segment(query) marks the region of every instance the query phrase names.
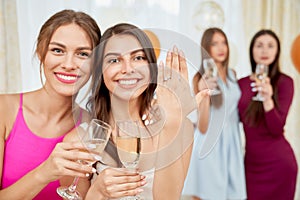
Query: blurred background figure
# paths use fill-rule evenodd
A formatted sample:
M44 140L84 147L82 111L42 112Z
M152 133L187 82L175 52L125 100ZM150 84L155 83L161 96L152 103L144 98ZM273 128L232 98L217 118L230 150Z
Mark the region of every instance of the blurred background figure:
M242 95L238 106L246 137L245 158L245 165L247 192L249 200L277 199L278 200L294 200L298 167L294 153L288 141L286 140L284 127L286 122L286 118L290 108L294 93L294 87L293 80L287 75L281 72L279 64L280 50L280 43L276 34L271 30L261 30L256 33L251 41L249 51L250 55L251 67L253 74L239 80ZM255 69L262 64L269 70L261 71ZM257 92L261 100L257 99L253 100L253 97Z
M184 195L192 195L196 199L208 199L212 200L225 199L246 199L245 177L244 173L243 156L243 152L239 127L239 119L237 106L240 96L240 90L238 86L235 72L228 67L229 59L229 49L227 37L221 29L217 28L209 28L204 32L201 42L201 65L199 71L195 76L193 80L194 90L195 94L205 89L209 88L213 94L209 97L206 97L198 106L198 123L196 126L194 138L194 146L190 165L183 192ZM203 158L200 157L201 147L205 142L210 140L215 140L215 143L210 152ZM210 57L214 60L212 64L216 69L216 76L211 76L206 70L208 64L204 62Z

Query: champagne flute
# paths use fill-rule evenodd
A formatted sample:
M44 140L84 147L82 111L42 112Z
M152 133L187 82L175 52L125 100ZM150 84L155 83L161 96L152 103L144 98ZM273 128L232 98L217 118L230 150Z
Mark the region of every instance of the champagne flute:
M268 66L263 64L258 64L256 65L255 74L255 79L256 83L259 83L264 81L264 80L268 75ZM252 100L257 101L264 101L264 98L262 97L260 92L258 91L257 95L253 97L252 96Z
M85 123L81 124L78 128L78 131L80 140L83 144L87 152L92 153L90 154L94 155L95 160L100 160L101 162L101 156L108 141L112 130L109 124L97 119L92 119L90 123L89 124ZM69 186L62 186L58 188L57 189L57 193L62 197L65 199L72 200L81 200L83 199L79 192L76 189L79 178L80 177L75 177L71 185ZM94 161L79 160L80 163L91 166L94 162Z
M138 122L136 121L118 121L116 124L116 143L118 155L120 160L124 167L130 169L134 170L133 169L137 168L140 156L141 150L141 135ZM137 196L129 196L121 198L123 200L136 200L141 199Z
M212 78L217 77L218 73L218 70L216 65L213 59L211 58L207 58L209 59L204 59L203 62L204 71L207 77ZM219 90L215 88L216 89L212 89L211 94L212 95L217 95L221 93L220 90Z

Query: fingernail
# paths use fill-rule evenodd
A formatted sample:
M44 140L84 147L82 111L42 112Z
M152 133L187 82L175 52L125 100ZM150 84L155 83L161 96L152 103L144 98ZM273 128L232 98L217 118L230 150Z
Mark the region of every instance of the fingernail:
M167 56L171 56L171 50L168 50Z
M180 57L184 57L184 53L181 49L179 52Z
M96 173L98 171L94 168L92 168L92 173Z
M142 186L146 184L147 183L144 179L142 182L141 180L141 184Z
M144 122L144 126L145 124L146 126L150 124L150 122L147 118Z
M160 61L159 63L159 67L163 67L164 63L163 65L163 61Z
M141 175L141 179L145 179L147 177L145 175Z
M251 89L252 92L256 92L257 90L255 87Z
M256 86L256 83L255 82L251 82L250 86L252 87Z
M174 45L173 50L176 54L178 51L178 49L176 45Z
M139 187L136 191L139 193L143 192L144 190L140 188Z
M91 175L88 173L86 173L85 176L88 177Z
M147 115L145 114L142 115L142 120L145 120L147 117Z

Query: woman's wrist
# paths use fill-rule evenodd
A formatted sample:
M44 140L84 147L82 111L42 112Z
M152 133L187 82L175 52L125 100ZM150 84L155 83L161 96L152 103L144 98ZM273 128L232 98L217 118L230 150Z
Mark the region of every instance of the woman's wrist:
M274 107L274 102L271 98L269 99L268 99L264 101L263 100L263 105L266 112L267 112L273 109Z
M95 199L95 195L96 196L98 200L106 200L110 199L104 196L106 195L104 195L96 188L95 184L91 184L91 185L86 195L85 200L91 200Z

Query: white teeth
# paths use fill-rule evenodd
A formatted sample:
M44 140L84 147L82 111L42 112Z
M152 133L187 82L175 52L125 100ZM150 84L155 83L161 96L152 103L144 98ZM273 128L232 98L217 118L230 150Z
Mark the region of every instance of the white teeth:
M58 77L62 79L70 81L71 80L76 80L77 77L73 76L68 76L60 74L57 74Z
M123 85L131 85L137 83L137 79L132 79L130 80L119 80L119 83Z

